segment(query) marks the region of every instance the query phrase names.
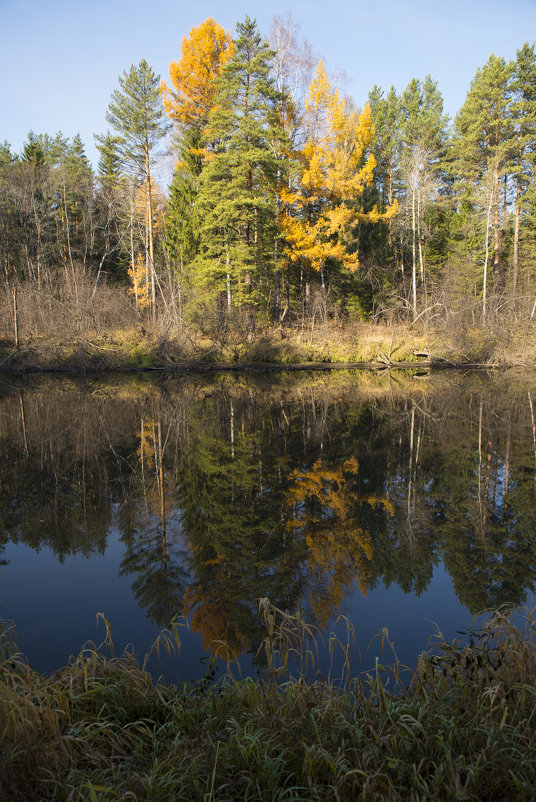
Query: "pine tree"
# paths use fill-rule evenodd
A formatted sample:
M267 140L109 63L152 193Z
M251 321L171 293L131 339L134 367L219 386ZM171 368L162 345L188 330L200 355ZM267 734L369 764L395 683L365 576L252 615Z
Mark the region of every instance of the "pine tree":
M170 64L170 86L163 81L160 87L167 115L177 126L178 159L170 189L170 199L165 222L165 247L175 266L179 282L178 291L180 314L182 314L182 292L183 282L188 273L187 267L198 251L198 205L199 177L203 163L202 133L206 126L214 103L215 79L220 75L222 67L231 57L233 45L231 35L212 19L208 18L197 27L190 30L189 36L182 39L180 59Z
M512 104L511 108L513 125L511 168L515 182L515 213L513 255L512 290L513 296L517 294L520 265L519 250L521 231L521 219L530 203L530 188L534 187L536 168L536 157L534 151L534 143L536 139L536 61L535 46L526 43L518 50L512 78Z
M46 155L47 143L45 138L30 131L22 152L19 177L21 182L21 214L25 245L28 275L35 281L39 290L42 284L47 260L46 258L47 244L49 240L50 217L49 213L50 207L51 191L50 170Z
M401 100L392 86L385 97L383 91L375 85L369 94L368 102L370 106L374 128L373 152L376 160L375 175L375 182L377 186L377 202L381 211L392 205L398 188L398 174L400 159L402 117Z
M363 197L363 206L366 211L376 207L382 212L389 208L400 195L401 179L400 153L402 145L402 116L401 99L392 86L386 96L380 87L374 86L368 97L374 129L372 149L376 164L371 185L364 190ZM396 217L389 217L386 222L381 221L377 225L364 223L360 226L359 249L365 266L368 262L370 277L376 287L375 293L380 303L388 302L395 293L399 293L398 281L403 275L403 252L395 236Z
M105 271L115 277L126 272L124 262L129 260L130 250L126 247L123 236L124 232L125 203L124 194L126 189L124 177L122 173L121 156L119 151L120 139L109 132L104 136L96 135L95 140L99 155L95 209L97 224L97 247L100 257L96 283L98 283L101 271Z
M480 208L485 228L484 237L484 261L482 281L482 314L485 319L487 310L487 287L490 258L490 230L493 234L492 251L493 276L495 287L499 289L501 236L499 180L507 172L511 133L509 83L512 72L512 65L503 59L491 55L487 63L478 70L472 82L465 102L455 118L455 133L452 141L453 169L456 175L462 198Z
M147 270L151 288L151 299L153 322L156 316L156 279L154 259L154 206L152 170L155 150L166 131L165 116L158 87L160 76L156 76L144 58L138 65L132 65L128 73L125 71L119 79L119 89L113 92L106 116L107 121L117 133L117 147L125 170L132 176L138 187L142 185L146 187L146 234L145 243Z
M165 243L170 255L178 265L182 273L187 264L196 256L198 248L198 225L197 202L199 179L202 166L202 158L199 151L201 144L201 133L198 127L192 126L184 131L180 148L180 158L174 172L173 180L170 189L170 195L165 224Z
M411 303L414 319L417 315L417 288L419 284L426 299L426 284L427 278L425 246L430 232L426 231L425 218L426 212L436 194L440 161L445 152L447 117L443 111L443 100L435 81L428 74L422 83L417 79L412 79L402 95L401 108L401 122L402 144L400 157L404 188L405 202L400 221L402 229L406 228L411 253L412 275Z
M11 152L10 145L5 141L0 146L0 271L9 286L19 267L22 255L23 235L17 213L16 200L16 182L18 163L18 157Z
M58 244L62 260L72 279L75 295L77 291L77 281L75 265L86 268L88 260L92 255L93 245L93 209L94 187L93 174L80 136L76 135L71 142L59 133L52 142L54 184L57 206L57 213Z
M269 75L271 52L260 36L255 21L246 16L245 22L237 24L237 36L234 40L232 58L224 67L216 83L217 93L204 138L213 148L203 167L200 177L199 205L200 239L199 254L195 262L197 283L224 298L229 311L234 300L238 307L245 309L249 329L254 326L254 304L260 299L261 283L272 271L276 227L275 212L275 186L278 164L274 143L283 137L275 124L276 93Z

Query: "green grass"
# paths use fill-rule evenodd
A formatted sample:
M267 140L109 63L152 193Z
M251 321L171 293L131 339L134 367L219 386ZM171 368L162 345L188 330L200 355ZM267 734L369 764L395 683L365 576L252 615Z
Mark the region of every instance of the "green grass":
M446 644L440 637L433 651L423 655L407 683L398 663L353 680L346 661L340 680L321 683L286 676L287 657L292 653L310 664L316 656L315 632L298 617L287 616L262 599L260 613L267 628L263 648L268 666L264 680L226 680L213 686L209 675L199 683L173 686L155 682L130 654L106 657L106 648L86 647L66 668L47 678L30 669L4 638L0 669L0 799L12 800L264 800L533 800L536 783L536 626L528 613L498 611L483 629L467 634L466 644ZM178 630L164 632L158 644L170 650L178 643ZM329 647L347 652L347 644L332 640Z

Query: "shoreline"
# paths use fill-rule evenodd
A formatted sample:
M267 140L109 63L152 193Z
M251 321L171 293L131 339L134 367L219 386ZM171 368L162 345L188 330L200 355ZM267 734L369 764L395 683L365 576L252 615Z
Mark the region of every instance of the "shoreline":
M279 664L285 665L284 647L268 634L265 643L273 661L263 677L212 684L210 669L200 682L172 685L156 681L129 653L109 658L104 652L112 637L99 647L88 645L65 667L47 678L29 667L4 638L0 664L0 705L6 716L0 752L0 796L14 800L135 798L141 800L162 799L289 799L305 801L323 799L461 799L533 799L536 739L533 699L535 684L535 633L533 617L498 610L480 632L469 631L469 643L441 643L438 653L424 652L406 683L406 669L396 661L392 667L377 664L375 672L353 679L343 674L338 682L309 682L303 677L280 676Z
M499 333L477 328L463 331L447 331L430 329L416 330L409 327L391 327L361 323L344 326L327 325L313 333L294 328L259 330L253 337L238 336L218 342L199 333L182 330L164 331L134 328L109 331L98 335L89 333L65 339L52 335L22 338L18 343L7 337L0 341L0 372L14 374L42 373L77 374L118 372L122 373L157 372L171 374L194 373L359 370L498 370L536 367L536 340L534 328L503 330Z

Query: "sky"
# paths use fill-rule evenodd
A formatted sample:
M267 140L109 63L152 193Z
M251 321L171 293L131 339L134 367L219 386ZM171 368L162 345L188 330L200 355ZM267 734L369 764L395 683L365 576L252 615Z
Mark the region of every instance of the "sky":
M444 96L445 110L452 118L461 106L477 69L486 63L491 53L512 60L525 40L532 44L536 39L536 0L450 0L438 4L430 0L250 0L35 0L0 0L0 142L7 141L14 152L20 152L30 130L52 135L61 130L69 138L79 133L94 167L98 159L92 135L107 131L105 116L110 97L122 73L145 57L155 72L167 81L170 61L179 60L182 37L210 16L234 34L236 23L248 15L256 20L262 35L268 34L274 15L293 17L302 37L308 40L330 71L341 69L348 75L345 91L353 97L357 106L363 106L373 85L402 91L413 77L423 79L429 72Z

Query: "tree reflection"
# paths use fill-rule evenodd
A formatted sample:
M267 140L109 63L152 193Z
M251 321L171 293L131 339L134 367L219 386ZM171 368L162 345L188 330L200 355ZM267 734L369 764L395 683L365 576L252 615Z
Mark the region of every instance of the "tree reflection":
M137 601L146 610L151 621L160 627L166 626L174 616L182 613L185 586L189 575L184 566L184 556L180 548L180 527L174 507L173 494L174 489L173 474L165 466L166 449L172 441L172 423L168 422L164 432L162 409L160 403L152 403L152 415L142 415L137 436L139 443L136 453L138 460L136 471L141 492L137 524L130 527L123 537L127 546L120 570L120 575L135 574L132 590Z
M418 595L429 587L435 567L442 560L451 576L457 597L472 613L507 602L522 603L536 580L536 408L530 389L505 386L503 392L483 376L467 379L456 374L415 388L401 379L388 383L339 373L333 378L288 379L281 388L243 379L183 380L179 382L78 386L66 381L7 391L0 400L0 549L9 542L50 548L61 561L74 554L104 553L111 532L118 531L124 547L120 573L132 577L132 593L151 621L162 627L176 614L187 612L207 648L218 649L224 641L233 653L256 652L262 636L257 614L257 599L266 596L279 608L292 612L303 605L323 628L356 586L364 595L383 581Z
M389 515L393 515L393 504L387 499L370 494L362 496L356 480L358 473L358 463L354 456L345 460L341 467L328 468L319 459L307 470L294 469L289 478L289 484L285 504L287 514L286 527L295 539L304 538L307 548L307 566L311 579L309 591L309 603L320 626L324 628L356 581L361 592L366 595L372 576L372 560L373 546L371 534L362 526L360 511L364 505L383 508Z

